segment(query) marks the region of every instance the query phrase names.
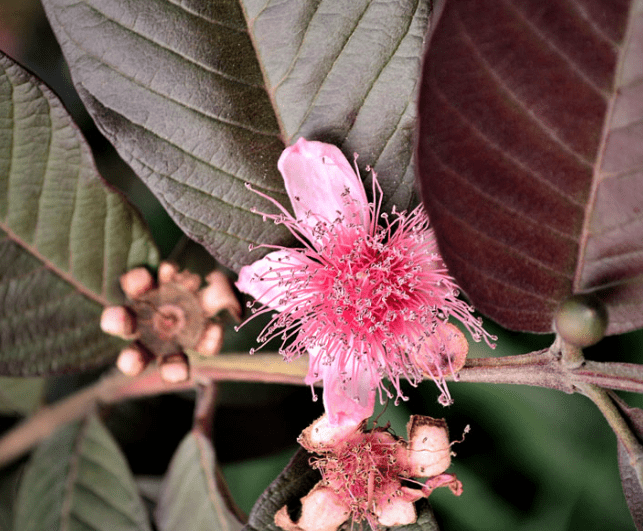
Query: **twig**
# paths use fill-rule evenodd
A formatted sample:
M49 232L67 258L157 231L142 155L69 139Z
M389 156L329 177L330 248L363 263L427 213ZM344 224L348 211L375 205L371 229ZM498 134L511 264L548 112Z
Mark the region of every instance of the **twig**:
M619 411L617 407L609 396L608 392L596 385L590 384L580 384L579 391L589 398L598 408L602 413L618 439L622 443L628 454L630 463L636 474L639 484L643 486L643 447L638 440Z
M129 398L140 397L191 389L200 383L211 381L243 381L303 385L308 369L308 359L304 357L285 363L280 355L275 353L264 353L251 356L247 354L225 354L210 358L192 357L191 362L191 377L188 381L172 384L163 381L157 368L150 368L137 377L128 377L116 372L110 373L98 382L66 399L44 408L0 438L0 467L26 452L61 426L86 415L100 404L110 404ZM643 366L623 363L604 363L585 361L564 364L560 349L552 348L523 355L513 356L469 359L464 367L451 381L490 383L519 384L550 388L572 393L591 385L636 392L643 392Z
M114 403L128 398L170 393L193 388L200 382L209 380L216 381L246 381L272 383L301 384L307 371L307 360L303 358L284 364L282 357L276 354L257 354L253 356L246 354L228 354L209 359L194 359L191 378L184 382L170 384L161 379L160 372L156 366L135 377L128 377L116 371L110 373L94 384L57 403L44 407L6 434L0 440L0 466L12 461L55 432L60 426L83 417L95 410L98 405Z

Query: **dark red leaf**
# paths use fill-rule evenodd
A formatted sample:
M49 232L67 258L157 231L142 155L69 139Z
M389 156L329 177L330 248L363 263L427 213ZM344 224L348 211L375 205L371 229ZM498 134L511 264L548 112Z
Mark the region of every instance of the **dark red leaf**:
M506 327L533 332L550 332L556 307L572 293L593 292L606 303L610 318L608 335L643 326L643 147L643 17L640 5L631 7L629 0L578 0L570 3L555 0L447 1L425 57L419 108L418 172L424 199L448 267L477 308Z

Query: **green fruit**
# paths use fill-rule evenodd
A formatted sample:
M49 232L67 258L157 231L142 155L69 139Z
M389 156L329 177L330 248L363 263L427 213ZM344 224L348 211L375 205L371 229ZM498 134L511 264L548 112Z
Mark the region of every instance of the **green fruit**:
M558 309L555 316L554 325L556 331L567 343L583 348L595 344L604 337L608 322L608 316L606 307L599 299L591 295L577 294L564 301Z

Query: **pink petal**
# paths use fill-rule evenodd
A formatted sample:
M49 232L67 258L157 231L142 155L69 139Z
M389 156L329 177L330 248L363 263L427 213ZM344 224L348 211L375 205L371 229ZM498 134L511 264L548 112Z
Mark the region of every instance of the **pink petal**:
M350 514L349 508L333 490L318 483L307 496L301 499L302 506L300 519L296 522L292 521L285 506L280 509L275 516L275 523L287 531L336 531L348 518Z
M414 502L425 496L421 489L412 489L402 486L398 480L396 483L391 482L380 491L375 502L374 512L380 524L387 527L406 525L416 522L417 518Z
M342 365L337 357L329 364L322 357L322 348L309 348L310 360L309 371L304 382L310 385L321 379L324 381L323 398L324 406L331 426L342 426L357 425L373 414L375 400L375 391L379 384L379 376L374 377L370 374L366 365L362 364L353 356Z
M315 242L314 228L319 222L331 223L343 215L349 223L360 223L365 226L370 220L367 200L362 182L339 149L333 145L300 138L295 144L285 149L278 161L278 167L281 173L297 219L301 222L302 228L308 228L308 237Z
M386 527L408 525L417 522L417 516L414 504L412 502L406 501L400 498L392 498L391 500L376 511L379 523Z
M288 287L280 282L281 269L285 266L290 270L299 268L303 266L297 253L283 250L270 253L263 258L247 266L242 267L235 285L242 292L250 295L262 304L279 311L286 309L289 305L285 303L284 298L288 293Z
M407 425L408 437L408 462L404 465L408 467L410 476L419 477L431 477L440 475L450 466L451 458L451 449L446 422L442 419L434 419L427 416L413 415Z
M445 473L428 479L425 484L422 490L423 490L426 496L429 496L434 489L441 487L448 487L454 495L459 496L462 494L463 490L462 484L454 474L447 474Z
M324 414L303 431L298 439L300 445L311 452L324 453L337 446L347 439L355 434L362 425L335 426L331 425L327 414Z

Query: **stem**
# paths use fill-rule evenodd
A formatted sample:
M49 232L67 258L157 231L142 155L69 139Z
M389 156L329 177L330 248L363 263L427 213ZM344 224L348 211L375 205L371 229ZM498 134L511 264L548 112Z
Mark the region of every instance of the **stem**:
M630 428L611 398L605 390L596 385L590 384L580 384L579 391L589 398L598 408L602 413L615 434L619 442L623 444L630 458L630 464L633 468L636 474L639 484L643 486L643 447Z
M559 390L568 393L574 393L574 386L570 380L570 376L559 362L559 357L549 349L522 355L492 358L476 358L468 359L464 367L455 375L447 378L448 381L467 382L479 382L505 384L518 384L544 387Z
M308 359L304 357L285 363L278 353L252 354L224 354L209 358L190 356L191 376L188 381L170 384L162 380L158 368L150 368L137 377L128 377L116 372L110 373L96 383L57 403L44 407L31 417L0 438L0 466L18 457L47 437L64 424L83 417L100 405L114 403L128 398L141 397L190 389L209 381L239 381L303 385L308 369ZM552 348L523 355L513 356L469 359L458 374L447 379L451 381L529 385L544 387L572 393L589 385L643 393L643 366L623 363L600 363L570 359L555 343Z
M257 354L253 356L246 354L228 354L206 359L194 359L190 379L183 382L169 383L161 379L160 372L156 366L147 370L135 377L128 377L116 371L111 372L94 384L55 404L43 407L36 413L0 438L0 466L12 461L55 432L60 426L83 417L95 410L101 404L110 404L129 398L176 392L192 388L205 381L243 381L272 383L303 384L303 379L307 371L307 361L304 357L285 364L282 357L276 354Z
M213 380L210 380L197 384L197 395L195 404L193 429L200 433L208 439L211 439L212 433L212 427L216 404L217 388L217 383Z

